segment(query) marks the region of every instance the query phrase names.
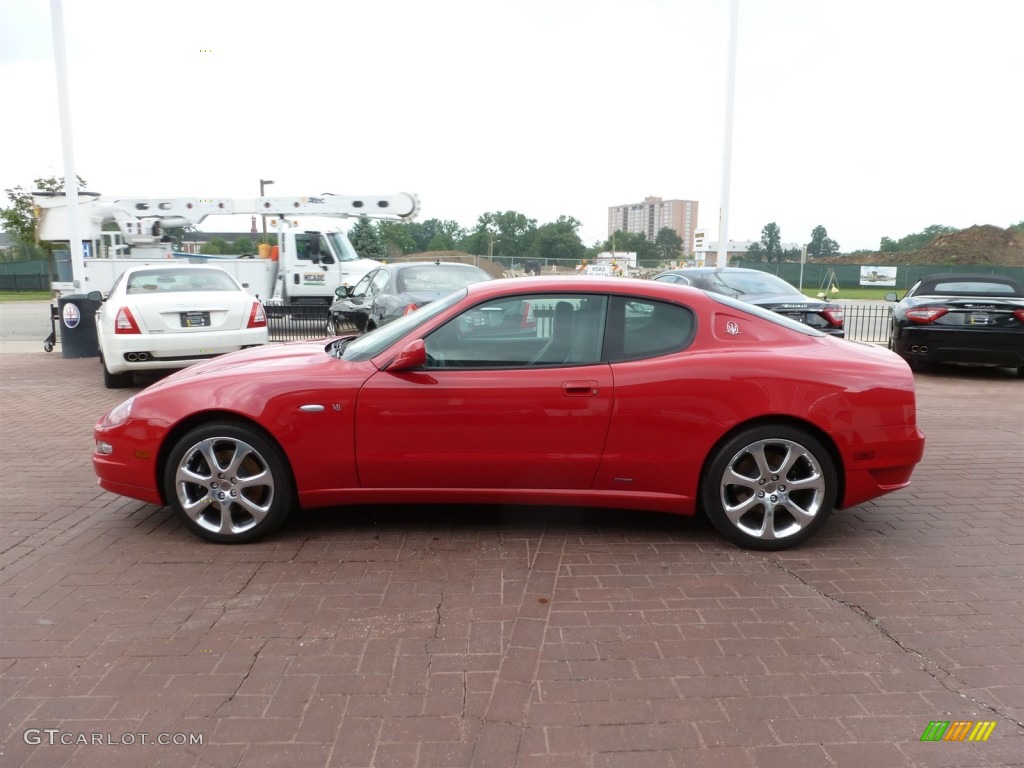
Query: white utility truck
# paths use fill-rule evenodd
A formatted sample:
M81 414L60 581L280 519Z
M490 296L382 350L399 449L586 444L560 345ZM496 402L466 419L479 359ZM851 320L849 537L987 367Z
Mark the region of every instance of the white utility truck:
M383 196L347 196L328 194L301 197L215 198L133 198L105 199L94 193L79 192L77 227L85 253L81 259L71 258L71 268L51 284L58 297L99 291L105 295L126 268L177 259L214 264L230 272L253 295L268 303L330 305L339 286L353 285L380 262L360 258L340 228L316 230L299 227L295 217L342 219L356 217L408 220L415 217L420 206L416 195L402 193ZM164 229L189 225L197 226L210 215L256 214L276 219L277 247L263 249L273 257L212 257L175 252ZM67 197L62 194L34 194L40 240L71 241Z

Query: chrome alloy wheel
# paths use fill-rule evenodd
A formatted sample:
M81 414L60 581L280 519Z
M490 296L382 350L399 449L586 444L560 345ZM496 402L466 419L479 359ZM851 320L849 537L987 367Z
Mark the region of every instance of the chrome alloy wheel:
M207 531L225 536L245 533L259 525L270 512L275 496L274 474L266 459L249 443L235 437L209 437L186 449L177 463L174 478L175 495L182 511L198 526Z
M790 439L772 438L758 440L747 445L733 455L721 475L719 492L722 511L734 527L745 536L766 542L786 539L797 535L813 522L825 504L827 485L824 471L815 455L803 445Z

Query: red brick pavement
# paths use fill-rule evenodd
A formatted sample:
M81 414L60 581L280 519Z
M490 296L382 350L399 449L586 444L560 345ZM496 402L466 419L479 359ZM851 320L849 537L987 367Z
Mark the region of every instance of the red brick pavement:
M723 544L702 521L632 513L504 508L373 508L321 511L297 517L269 541L246 547L211 546L189 535L162 509L101 492L90 467L91 424L124 394L103 390L96 361L25 353L0 356L3 551L0 555L0 736L4 766L512 766L670 768L685 766L1024 766L1024 613L1021 596L1024 478L1024 386L1004 372L957 371L918 375L920 419L930 442L911 489L836 515L816 541L795 551L764 556ZM931 720L992 720L998 724L986 743L920 743L920 735ZM201 735L202 745L141 745L141 733ZM60 744L81 735L136 744ZM26 744L26 730L38 728L40 744Z

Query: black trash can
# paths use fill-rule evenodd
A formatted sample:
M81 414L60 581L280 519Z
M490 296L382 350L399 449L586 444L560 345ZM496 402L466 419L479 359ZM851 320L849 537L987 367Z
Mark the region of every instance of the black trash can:
M95 314L101 303L80 294L73 294L58 299L58 310L60 317L60 333L63 358L99 357L99 352Z

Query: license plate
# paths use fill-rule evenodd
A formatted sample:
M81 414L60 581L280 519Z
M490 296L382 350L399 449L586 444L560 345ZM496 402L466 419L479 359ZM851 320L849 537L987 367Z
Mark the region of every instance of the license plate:
M991 318L988 313L980 312L972 312L968 317L968 324L973 325L987 325L991 323Z
M206 327L210 326L210 312L190 311L192 312L184 312L180 313L181 327L186 328Z

